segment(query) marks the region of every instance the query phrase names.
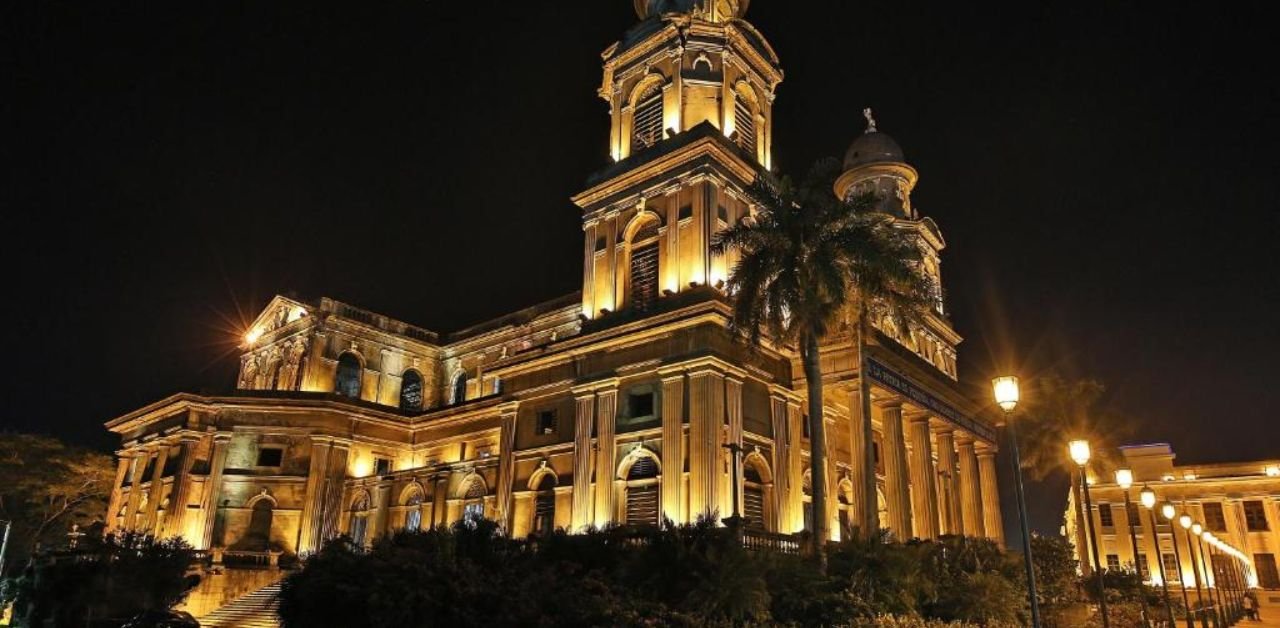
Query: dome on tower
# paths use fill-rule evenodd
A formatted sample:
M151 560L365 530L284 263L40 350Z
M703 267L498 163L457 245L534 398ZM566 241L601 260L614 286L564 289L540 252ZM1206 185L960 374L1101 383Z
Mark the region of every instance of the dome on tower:
M743 17L751 0L633 0L636 11L641 19L671 13L687 14L699 10L714 21L720 21Z
M866 164L890 162L904 162L904 154L898 143L890 135L878 131L870 109L865 109L863 115L867 118L868 124L866 131L852 142L845 155L843 164L846 171Z

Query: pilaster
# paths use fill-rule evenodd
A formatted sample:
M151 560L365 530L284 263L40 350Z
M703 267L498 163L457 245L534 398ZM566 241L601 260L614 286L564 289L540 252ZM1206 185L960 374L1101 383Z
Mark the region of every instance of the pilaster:
M803 414L798 403L791 401L785 402L787 415L789 444L787 473L788 477L789 491L787 500L790 519L790 525L783 532L798 532L804 528L803 477Z
M502 407L501 412L499 438L499 455L498 482L496 490L496 502L497 520L502 528L509 531L513 522L512 511L512 497L514 489L514 475L515 437L517 417L517 404L509 404Z
M189 509L188 504L190 497L192 484L191 471L194 462L193 453L198 440L194 435L183 435L179 441L179 459L174 472L170 503L170 507L166 514L167 521L163 523L163 536L186 536L187 529L186 524ZM196 541L188 537L188 541Z
M616 424L617 386L616 381L612 387L596 391L596 452L597 456L595 486L595 510L594 521L597 526L603 527L614 520L614 484L613 480L616 463Z
M850 524L866 531L868 526L867 479L867 457L874 455L868 448L863 424L863 420L870 420L870 417L863 417L860 391L857 383L843 387L850 416L849 428L850 440L849 446L851 455L849 471L849 477L852 488L850 498Z
M719 505L717 486L719 482L720 467L717 463L721 458L724 415L724 375L714 370L701 370L690 374L690 424L689 447L690 451L689 514L691 519L714 513Z
M329 457L333 444L331 439L319 437L312 437L308 476L306 485L297 546L299 553L305 555L319 550L322 541L320 531L322 527L323 509L322 497Z
M772 468L774 476L773 504L775 525L774 530L780 532L790 532L792 516L790 499L793 488L790 471L792 450L791 435L787 418L787 404L785 398L774 394L770 400L772 426L774 437Z
M591 501L592 443L592 430L595 417L595 394L589 391L575 391L576 399L574 453L572 528L576 533L590 526L592 522Z
M122 501L124 500L123 485L132 467L133 460L129 452L123 451L117 453L117 470L111 492L107 511L106 524L106 531L111 532L117 529L123 522L118 521Z
M960 511L960 503L957 487L957 467L954 431L948 425L936 431L938 476L940 487L939 495L940 499L939 506L941 517L941 533L946 534L966 534Z
M163 444L158 447L156 455L156 462L154 466L145 517L144 529L149 533L154 534L158 533L160 524L158 520L159 512L164 492L164 471L168 461L170 445Z
M208 549L212 547L214 541L213 534L218 512L222 486L222 477L231 438L231 433L215 433L212 437L210 472L206 481L203 509L205 517L201 542L197 545L197 549Z
M732 516L735 512L742 513L744 506L743 499L743 472L742 463L746 453L742 451L743 442L743 401L742 397L743 381L735 377L725 376L725 402L727 422L726 439L728 445L735 445L740 453L736 456L726 448L721 448L721 454L727 462L728 473L723 474L722 491L720 500L722 517ZM737 496L737 504L733 503L735 492ZM732 486L737 483L736 491Z
M676 522L683 522L688 519L685 513L682 488L684 479L685 455L683 448L684 384L684 373L677 373L664 376L662 380L663 391L662 424L662 450L663 468L661 489L664 517Z

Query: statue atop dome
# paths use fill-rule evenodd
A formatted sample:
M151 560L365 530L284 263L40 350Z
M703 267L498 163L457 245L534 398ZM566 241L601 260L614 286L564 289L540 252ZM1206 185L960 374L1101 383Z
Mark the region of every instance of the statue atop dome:
M743 17L751 0L633 0L638 15L641 19L668 14L684 14L693 15L714 22L722 22Z

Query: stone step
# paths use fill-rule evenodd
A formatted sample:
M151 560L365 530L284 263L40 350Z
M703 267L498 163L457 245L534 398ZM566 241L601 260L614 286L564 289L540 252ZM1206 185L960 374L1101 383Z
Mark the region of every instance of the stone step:
M277 597L282 586L277 582L247 594L198 619L203 628L280 628L276 612L278 605Z

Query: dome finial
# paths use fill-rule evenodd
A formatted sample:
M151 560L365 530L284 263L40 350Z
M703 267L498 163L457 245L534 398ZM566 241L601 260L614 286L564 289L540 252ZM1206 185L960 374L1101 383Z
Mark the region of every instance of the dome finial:
M864 133L876 133L877 131L875 118L873 116L873 110L869 107L863 108L863 115L867 122L867 127Z

